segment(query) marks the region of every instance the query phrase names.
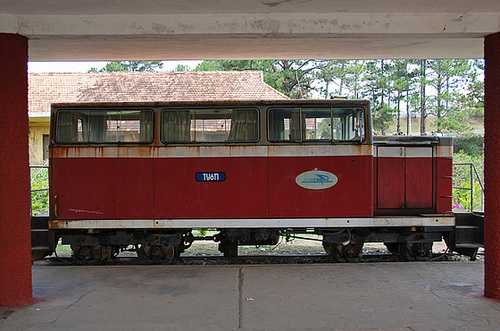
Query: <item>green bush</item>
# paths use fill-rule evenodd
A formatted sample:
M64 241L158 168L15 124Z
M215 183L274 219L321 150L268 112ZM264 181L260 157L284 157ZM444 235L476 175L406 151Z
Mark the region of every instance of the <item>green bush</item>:
M49 190L43 191L37 191L31 193L31 197L32 215L36 215L40 214L49 213ZM49 189L48 168L31 168L31 190L42 189Z
M472 135L470 136L466 136L458 137L454 139L454 149L453 147L454 153L464 152L463 153L473 156L478 157L483 156L484 137L476 135Z
M466 190L454 188L453 191L453 209L456 209L466 211L470 211L471 203L471 197L473 200L473 211L481 211L482 209L481 203L483 194L480 183L478 181L474 172L472 182L471 184L470 166L461 166L455 165L453 168L453 186L456 187L474 188L472 198L470 190ZM454 154L454 164L467 163L471 163L475 165L481 182L483 182L483 156L472 156L461 151Z

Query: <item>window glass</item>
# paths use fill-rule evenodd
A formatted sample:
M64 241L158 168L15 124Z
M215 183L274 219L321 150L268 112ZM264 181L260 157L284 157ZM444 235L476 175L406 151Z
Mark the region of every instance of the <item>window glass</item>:
M302 109L302 113L305 120L305 129L304 131L305 137L302 137L306 140L325 140L330 141L332 138L331 115L331 108L323 108L321 109Z
M259 136L258 113L256 109L178 109L176 110L164 110L162 114L162 140L166 143L182 143L191 142L210 143L233 142L256 142Z
M96 143L144 143L151 142L153 138L153 112L146 110L103 111L76 111L62 110L58 112L56 122L56 140L59 142Z
M334 139L339 140L358 140L360 141L364 139L364 132L363 111L360 109L332 109L333 119L333 133Z
M269 123L268 127L269 133L269 141L301 141L301 133L300 109L296 108L275 108L270 110L269 111Z
M364 123L363 119L364 113L362 109L348 108L329 108L275 108L269 109L268 114L269 123L268 128L268 132L269 140L273 142L284 141L296 142L309 141L362 141L364 138Z

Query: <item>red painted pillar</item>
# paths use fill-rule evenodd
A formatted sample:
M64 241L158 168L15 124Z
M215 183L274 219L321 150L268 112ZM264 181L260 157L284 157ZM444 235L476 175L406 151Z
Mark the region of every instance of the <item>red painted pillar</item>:
M485 286L484 292L486 296L493 298L500 299L500 33L496 33L485 38L485 47L484 51L485 61L485 150L484 166L485 188Z
M28 146L28 116L27 83L28 41L25 37L14 34L0 33L0 306L19 306L29 304L32 300L31 259L29 169Z

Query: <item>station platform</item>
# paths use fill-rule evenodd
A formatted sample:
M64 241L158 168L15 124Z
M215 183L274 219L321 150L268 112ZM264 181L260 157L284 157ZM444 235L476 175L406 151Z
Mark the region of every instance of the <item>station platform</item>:
M33 265L34 302L28 306L15 308L0 308L0 329L5 330L133 330L159 328L165 330L326 330L358 329L401 330L456 330L461 329L498 330L500 326L500 302L483 297L483 261L469 262L434 262L273 265L180 266L59 266Z

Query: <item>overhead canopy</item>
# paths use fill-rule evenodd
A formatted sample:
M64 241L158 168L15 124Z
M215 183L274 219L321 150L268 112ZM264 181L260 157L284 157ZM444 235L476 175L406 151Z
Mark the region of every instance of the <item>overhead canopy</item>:
M100 0L61 1L16 0L0 4L0 32L21 34L29 38L30 61L125 60L235 59L284 59L313 58L321 59L410 58L483 58L483 37L500 31L500 2L496 0L427 0L423 1L405 0L307 0L221 0L217 1L195 0L170 1Z

